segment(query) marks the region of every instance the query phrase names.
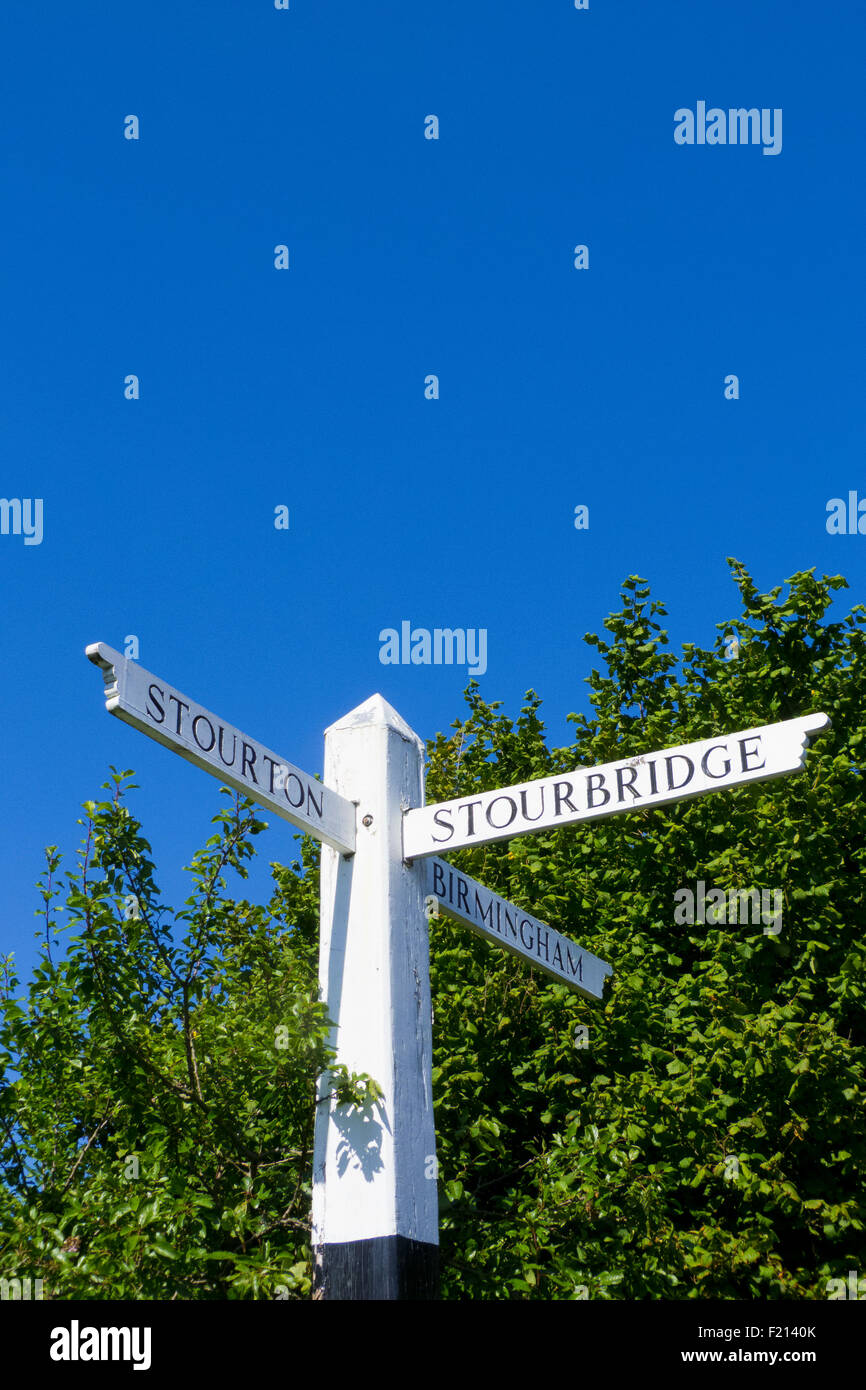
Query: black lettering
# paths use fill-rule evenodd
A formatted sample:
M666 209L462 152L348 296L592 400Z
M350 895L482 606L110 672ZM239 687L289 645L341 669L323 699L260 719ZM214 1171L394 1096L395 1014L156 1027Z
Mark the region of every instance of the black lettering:
M177 699L177 697L173 695L169 697L169 702L173 702L177 704L178 708L175 732L179 735L181 734L181 729L182 717L181 710L189 711L189 705Z
M274 792L274 774L277 767L280 766L274 759L270 758L267 754L262 754L263 761L269 764L269 785L268 790L272 795Z
M242 764L241 773L242 777L246 777L248 764L253 783L259 785L252 765L256 762L256 754L254 749L244 741L242 744Z
M527 808L527 790L520 790L521 810L522 817L526 820L531 821L537 821L542 817L544 810L544 792L545 788L542 784L539 788L540 796L540 808L538 814L534 817L529 816Z
M312 786L308 784L307 789L307 810L309 815L311 808L320 819L323 814L323 795L320 791L318 802L316 801Z
M623 780L626 774L630 774L630 780L627 785L628 790L630 791L634 799L640 799L640 793L635 790L633 785L637 777L637 768L632 765L623 768L619 767L616 772L618 789L618 801L623 803L624 797L624 787Z
M651 794L656 795L658 792L656 765L654 761L650 761L647 765L650 772L650 778Z
M687 755L668 755L665 760L667 772L667 781L668 789L672 791L681 789L689 784L694 774L695 769L692 761ZM673 781L674 774L672 765L677 760L685 762L688 766L688 772L684 781L678 784Z
M295 809L302 807L304 802L304 787L299 777L294 773L287 773L285 786L283 790L285 798L289 804ZM298 784L299 796L297 800L292 800L289 794L289 788L292 781Z
M594 799L594 792L598 791L602 792L604 800L600 803L603 807L610 801L610 794L604 785L604 773L589 774L586 779L587 785L587 804L588 808L594 808L599 804ZM600 785L593 787L594 781Z
M458 806L458 811L467 811L467 827L466 834L471 836L475 834L474 821L474 808L482 804L480 800L468 803L464 803Z
M491 931L493 930L493 898L489 899L486 911L483 906L477 890L475 890L475 915L480 918ZM490 921L486 921L489 915Z
M511 919L507 905L505 905L505 911L506 927L510 927L513 937L517 939L517 923Z
M756 757L760 754L758 749L747 749L745 745L750 741L760 741L761 735L754 735L747 739L738 739L741 751L741 767L743 772L762 769L766 766L765 760L759 764L754 768L749 768L747 760L750 757Z
M457 910L463 909L468 916L471 915L468 900L468 886L466 882L462 877L458 877L457 882Z
M515 818L517 813L517 807L512 798L502 795L495 798L489 805L486 810L486 818L489 825L495 829L504 829L511 825ZM497 824L492 818L492 812L495 805L502 801L507 802L511 809L510 817L501 824Z
M194 740L203 751L208 752L212 751L216 742L216 735L212 726L206 716L200 714L194 717L192 724L192 731ZM206 746L201 743L198 736L197 726L200 722L204 722L207 726L210 733L210 743Z
M578 977L582 982L582 955L578 956L578 961L576 967L570 950L566 945L566 952L568 967L572 975ZM560 964L562 964L561 957Z
M533 946L533 939L531 933L528 942L526 939L524 932L524 927L531 927L531 923L525 918L520 921L520 938L525 948L529 951L531 951Z
M544 955L545 961L549 961L549 932L545 929L539 926L537 931L536 944L536 953L540 960L541 954L542 942L541 935L544 931Z
M233 733L233 741L232 758L229 762L225 760L223 746L223 739L225 732L224 726L220 726L218 736L218 750L220 758L225 766L230 767L234 765L236 750L237 736Z
M562 813L561 807L564 804L572 813L576 813L578 808L570 800L573 790L572 784L567 781L554 783L554 788L555 806L554 815L559 817ZM560 788L567 788L564 793L560 791Z
M450 822L442 819L442 817L450 816L450 810L443 808L434 813L433 819L435 824L441 828L447 830L448 834L444 836L435 836L431 837L438 843L451 838L454 833L454 827Z
M560 969L564 971L565 969L562 959L560 943L557 942L554 950L553 963L558 965Z
M433 895L439 898L443 898L445 891L444 869L440 862L434 860L433 867Z
M701 768L704 774L715 779L721 778L730 773L731 767L730 759L725 758L722 772L717 774L712 772L708 766L708 759L711 753L720 749L727 752L725 744L714 745L706 750L701 761Z
M155 723L163 723L165 716L164 708L160 701L154 693L156 691L161 698L164 698L164 691L154 683L149 686L148 695L158 712L158 717L146 709L146 712Z

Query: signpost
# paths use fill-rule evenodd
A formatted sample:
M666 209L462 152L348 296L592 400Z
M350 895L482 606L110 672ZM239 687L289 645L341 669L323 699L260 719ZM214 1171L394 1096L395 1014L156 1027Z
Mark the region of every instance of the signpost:
M830 725L829 716L819 713L596 766L411 810L404 817L404 853L408 859L548 830L621 812L660 805L749 782L779 777L803 768L807 743L812 734Z
M320 783L105 644L95 643L85 653L104 673L107 710L322 842L319 989L333 1024L332 1039L340 1063L376 1078L384 1099L362 1110L337 1104L327 1075L321 1079L317 1106L313 1168L313 1242L316 1297L335 1299L435 1298L438 1285L438 1218L432 1094L432 1028L426 905L502 946L589 999L601 999L610 965L437 857L442 852L685 798L751 781L781 776L802 769L809 737L831 721L820 713L424 807L422 742L380 695L375 696L326 730L324 783Z
M358 830L355 855L348 859L325 847L321 855L319 990L334 1024L339 1063L373 1076L385 1092L382 1102L361 1111L334 1104L326 1074L320 1084L313 1157L313 1211L314 1288L319 1297L342 1299L432 1299L438 1292L438 1215L432 1087L432 1017L423 870L403 864L401 844L402 807L423 802L423 743L378 694L326 730L324 779L342 795L357 801Z

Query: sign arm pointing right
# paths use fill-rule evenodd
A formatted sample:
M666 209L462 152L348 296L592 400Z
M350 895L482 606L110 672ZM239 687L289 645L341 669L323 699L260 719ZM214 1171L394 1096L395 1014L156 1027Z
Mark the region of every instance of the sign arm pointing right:
M407 811L403 818L404 856L406 860L534 833L634 809L658 806L747 782L768 780L802 770L810 737L831 724L828 714L819 712L793 719L687 744L591 768L587 768Z

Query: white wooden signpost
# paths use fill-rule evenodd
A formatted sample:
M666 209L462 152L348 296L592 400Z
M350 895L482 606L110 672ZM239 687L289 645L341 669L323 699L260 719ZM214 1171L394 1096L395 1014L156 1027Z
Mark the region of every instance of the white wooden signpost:
M424 807L423 743L381 696L375 696L326 730L323 784L103 643L87 647L86 654L103 672L107 710L322 842L319 987L331 1019L338 1062L377 1079L384 1099L362 1111L336 1104L327 1075L321 1081L316 1116L313 1185L313 1242L316 1296L333 1299L435 1298L438 1290L438 1214L432 1092L432 1040L427 913L438 912L470 927L588 998L601 999L610 965L437 857L447 851L684 798L802 770L810 736L831 723L825 714L816 714Z

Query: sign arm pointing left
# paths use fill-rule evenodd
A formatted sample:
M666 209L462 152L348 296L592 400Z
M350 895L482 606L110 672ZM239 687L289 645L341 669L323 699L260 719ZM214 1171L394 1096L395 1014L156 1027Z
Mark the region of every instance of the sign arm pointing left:
M322 784L162 680L102 642L88 645L85 655L102 670L108 711L300 829L315 836L342 854L354 854L356 841L356 808L354 803Z

